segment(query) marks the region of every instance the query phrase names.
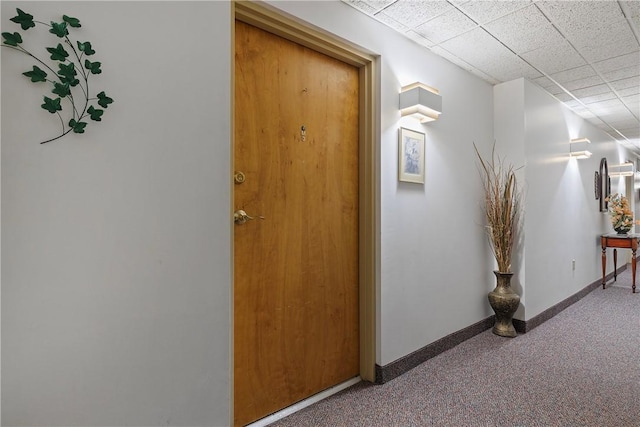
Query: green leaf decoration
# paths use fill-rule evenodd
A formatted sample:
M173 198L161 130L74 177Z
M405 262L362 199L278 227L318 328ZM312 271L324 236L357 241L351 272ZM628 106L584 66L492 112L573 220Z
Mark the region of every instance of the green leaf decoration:
M17 15L9 20L20 26L21 32L1 32L0 47L10 47L13 55L17 52L27 56L36 61L31 64L39 64L45 68L32 65L32 69L21 73L35 83L46 82L41 108L57 116L62 126L58 135L40 142L44 144L57 140L72 132L82 134L90 121L102 122L105 110L115 101L103 91L95 95L96 91L91 91L93 75L102 74L101 62L88 60L96 53L89 41L78 41L71 29L82 27L80 19L64 14L59 22L35 20L34 16L16 7ZM39 51L24 48L22 32L34 27L54 35L47 37L50 41L42 45L42 37L36 36L35 44L39 44ZM53 36L59 39L55 44ZM52 65L58 63L58 68Z
M99 74L103 71L100 69L101 63L99 62L92 62L88 60L85 60L85 68L89 70L92 74Z
M69 34L68 31L66 22L59 23L51 22L51 28L49 32L61 38L62 38Z
M91 119L95 121L101 121L101 116L102 116L104 112L105 111L101 109L97 109L92 106L90 106L87 111L89 114Z
M86 55L89 56L95 54L95 50L93 50L90 42L89 41L82 43L78 41L77 44L78 45L78 49Z
M76 18L67 16L68 15L63 15L63 21L69 25L70 27L77 28L81 27L80 21Z
M102 92L98 93L97 98L98 96L98 104L102 107L107 109L108 105L114 102L113 99L107 96L103 90Z
M33 15L23 12L21 9L17 8L16 10L18 15L10 19L14 23L20 24L22 30L27 30L32 27L35 27L35 24L33 20Z
M44 96L44 103L40 106L44 109L48 111L52 114L62 110L61 103L61 98L52 99L47 97L48 96Z
M51 93L58 95L62 98L66 97L67 96L71 93L69 83L65 83L61 84L56 82L55 84L54 82L54 88Z
M62 83L68 83L71 87L75 87L80 81L74 77L78 74L77 73L74 63L65 64L60 62L59 67L58 75Z
M54 48L46 48L46 50L50 53L51 53L50 59L57 61L65 61L69 54L60 43Z
M32 71L28 71L23 73L22 74L30 78L32 82L46 82L46 79L47 73L38 67L37 66L33 66Z
M74 133L80 133L78 134L84 133L84 128L85 128L87 124L86 122L76 121L75 119L71 119L69 122L69 126L72 128Z
M21 36L20 34L16 32L12 33L7 32L3 32L1 35L3 36L5 40L4 39L3 43L10 46L16 46L23 41Z

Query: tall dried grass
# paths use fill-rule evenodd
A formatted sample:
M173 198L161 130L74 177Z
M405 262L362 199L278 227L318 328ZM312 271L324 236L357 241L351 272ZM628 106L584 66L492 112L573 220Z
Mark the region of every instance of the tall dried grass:
M510 164L505 164L504 160L496 156L494 143L490 160L483 159L474 143L474 147L480 163L480 173L483 185L485 198L484 203L484 209L488 225L486 229L489 242L498 265L498 271L504 273L511 272L511 264L512 254L521 217L521 194L515 174L516 169Z

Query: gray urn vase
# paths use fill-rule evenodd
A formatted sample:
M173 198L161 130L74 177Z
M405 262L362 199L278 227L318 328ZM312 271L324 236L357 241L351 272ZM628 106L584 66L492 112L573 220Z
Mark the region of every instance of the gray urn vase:
M513 325L512 318L520 303L520 298L518 294L513 291L510 284L513 273L506 273L494 271L497 281L495 289L488 294L488 299L491 306L495 313L495 323L492 331L494 334L505 337L516 337L517 333Z

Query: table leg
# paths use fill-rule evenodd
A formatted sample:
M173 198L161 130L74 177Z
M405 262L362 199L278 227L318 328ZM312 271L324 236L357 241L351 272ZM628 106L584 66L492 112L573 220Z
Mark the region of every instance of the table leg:
M632 248L632 293L635 293L636 285L636 250Z
M614 263L614 281L618 280L617 279L617 249L615 248L613 249Z
M606 275L606 246L603 242L602 247L602 288L605 289L606 279L605 281Z

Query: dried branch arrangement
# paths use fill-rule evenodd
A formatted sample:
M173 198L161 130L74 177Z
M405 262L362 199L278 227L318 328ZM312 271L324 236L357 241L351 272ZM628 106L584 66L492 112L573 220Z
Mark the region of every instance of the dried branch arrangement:
M507 164L495 154L495 143L489 160L482 158L474 142L474 147L480 163L480 173L484 191L484 209L487 222L486 230L489 242L498 265L498 271L504 273L511 272L511 264L512 254L521 217L521 193L517 181L513 165Z

